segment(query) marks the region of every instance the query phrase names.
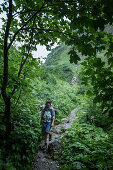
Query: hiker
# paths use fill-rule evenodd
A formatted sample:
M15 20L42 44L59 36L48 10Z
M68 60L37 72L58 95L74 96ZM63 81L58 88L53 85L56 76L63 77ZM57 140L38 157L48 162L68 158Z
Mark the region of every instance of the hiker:
M46 104L43 110L42 111L40 124L42 125L42 132L44 136L45 147L47 147L47 138L49 134L49 142L51 140L52 136L51 127L55 126L54 125L55 117L55 112L53 108L51 106L51 102L52 101L48 100L47 99Z

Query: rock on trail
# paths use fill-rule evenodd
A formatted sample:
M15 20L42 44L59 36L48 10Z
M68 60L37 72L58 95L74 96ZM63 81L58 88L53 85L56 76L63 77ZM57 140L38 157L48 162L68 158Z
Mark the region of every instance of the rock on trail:
M60 166L58 162L57 161L58 158L60 153L61 153L61 142L59 138L59 137L63 137L65 133L66 129L71 128L72 123L74 122L76 118L76 114L75 114L77 109L73 109L75 110L72 110L68 118L64 118L62 119L62 123L52 128L53 134L52 133L52 138L51 142L48 143L48 149L47 153L44 153L43 150L39 150L36 156L34 164L34 170L58 170L58 169ZM40 145L43 145L43 141L41 141Z

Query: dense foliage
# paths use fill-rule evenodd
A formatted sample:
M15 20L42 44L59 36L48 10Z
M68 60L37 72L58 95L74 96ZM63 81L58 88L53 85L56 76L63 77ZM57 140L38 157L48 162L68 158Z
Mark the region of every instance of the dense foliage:
M3 14L2 21L2 25L0 33L0 90L1 99L0 97L0 121L1 139L0 143L2 147L0 155L1 159L1 167L5 169L28 169L36 150L37 140L39 140L40 132L39 122L40 116L39 107L45 102L46 98L52 98L53 104L57 104L59 111L57 119L60 123L60 119L68 114L75 106L77 100L79 107L77 117L77 124L76 122L64 138L64 149L62 153L62 161L64 169L112 169L112 152L113 148L112 144L112 138L113 104L113 60L112 56L113 50L113 36L112 32L113 14L113 4L111 0L89 0L85 1L81 0L61 0L57 1L39 0L19 0L5 0L1 2L0 9L0 14ZM32 58L32 50L36 50L36 45L38 44L45 45L49 50L56 41L63 42L69 47L63 46L57 48L54 54L50 55L46 63L47 67ZM67 52L70 56L70 62L75 64L79 60L78 74L76 74L78 85L78 91L70 85L72 78L75 74L74 69L76 67L67 65ZM72 158L69 151L75 151ZM15 41L19 43L18 48L14 45ZM79 155L82 149L84 155ZM71 162L72 166L68 167ZM111 162L107 160L111 158Z
M1 114L0 115L0 136L1 140L0 143L2 147L1 146L0 155L1 159L0 163L0 167L4 169L14 169L16 168L21 170L23 166L23 169L27 168L32 161L33 159L33 155L35 155L37 146L38 138L40 134L40 132L39 119L40 115L35 116L38 110L37 109L37 100L32 82L35 78L40 76L40 73L43 68L40 68L40 64L35 59L31 58L28 60L20 78L18 78L18 69L20 64L21 56L22 56L20 52L14 47L10 50L9 59L9 82L7 87L7 91L11 97L11 91L13 86L16 86L17 91L16 89L15 93L12 98L11 103L11 113L12 113L10 118L11 124L11 133L8 139L7 140L6 131L6 118L4 114L4 110L5 106L3 100L3 98L0 98L0 110ZM1 65L3 65L3 61L1 57L0 61ZM1 69L0 73L1 77L3 76L3 72ZM34 73L36 74L34 77Z
M101 170L106 169L112 169L113 167L113 146L112 142L113 136L113 123L109 123L109 126L107 123L110 121L110 118L108 114L103 114L100 105L94 104L93 102L93 98L86 95L80 94L76 96L78 101L79 106L77 112L77 119L73 125L72 128L68 129L62 141L63 143L63 147L62 154L60 160L63 165L61 169L64 170L68 170L68 169L72 170L77 169L85 169L87 170L92 169L97 169Z
M48 56L46 61L45 62L45 63L48 68L48 70L51 74L51 72L57 76L57 78L59 78L66 81L70 83L72 82L72 78L74 77L75 70L75 66L74 62L73 64L70 64L70 59L68 53L70 49L71 48L62 43L61 45L56 47L56 48L52 50L50 54Z
M82 58L78 65L77 70L78 83L79 85L76 92L76 99L78 107L77 114L77 119L73 125L66 133L62 141L63 143L63 147L62 154L60 159L62 164L63 164L61 169L68 170L68 169L72 170L77 169L97 169L101 170L106 169L113 169L113 145L112 141L113 137L113 117L112 110L113 106L112 99L113 94L112 91L112 87L113 70L112 63L110 64L107 59L104 55L104 53L100 53L94 58L82 57Z
M14 84L16 84L16 89L15 93L12 97L11 104L11 133L7 143L5 135L6 128L5 125L4 110L5 104L4 106L3 98L0 98L0 105L3 107L0 107L0 119L1 123L0 128L0 136L2 140L0 141L1 145L0 154L0 160L1 158L0 164L1 168L8 169L6 170L13 169L31 169L33 165L33 161L35 157L38 146L38 142L42 139L41 135L40 116L41 114L40 107L45 104L46 98L50 98L55 107L58 107L58 112L56 116L56 124L60 122L62 118L67 116L74 107L75 109L76 99L74 94L76 90L74 86L71 85L71 81L64 81L54 73L52 75L49 70L46 66L35 59L31 57L27 61L21 74L21 78L18 78L18 69L21 59L22 53L14 47L10 50L9 59L9 82L7 90L10 95L11 90ZM2 68L0 72L1 78L3 75ZM1 57L0 62L3 67L3 61ZM71 67L71 65L68 60L68 67ZM62 72L66 77L66 73ZM13 54L12 52L13 49Z
M62 157L62 161L64 165L62 169L68 170L68 169L72 170L77 169L88 169L86 170L93 169L112 169L113 165L113 144L111 144L112 140L112 138L107 134L109 133L104 132L103 129L102 129L86 123L78 124L76 122L72 129L68 130L63 141L64 146L63 148Z

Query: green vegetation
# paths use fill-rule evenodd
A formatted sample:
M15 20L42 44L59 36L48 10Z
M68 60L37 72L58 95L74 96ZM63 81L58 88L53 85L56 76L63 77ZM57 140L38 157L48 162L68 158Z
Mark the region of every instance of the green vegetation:
M61 45L52 50L53 51L49 54L47 59L45 63L46 65L47 67L48 65L48 70L51 74L51 72L57 76L57 78L59 78L63 80L68 81L70 84L71 82L75 72L75 64L70 64L70 60L69 55L68 56L69 50L70 48L66 46L66 45L62 43Z
M63 146L62 157L62 161L64 165L62 169L68 170L68 169L72 170L77 169L82 169L86 170L93 169L112 169L113 165L113 144L111 144L112 141L108 134L103 131L103 129L102 129L86 123L79 124L75 123L72 129L68 130L63 141Z
M75 94L76 90L74 86L71 85L71 82L66 81L63 81L63 77L66 73L62 71L62 79L59 73L57 74L50 72L51 67L47 67L32 57L28 59L25 66L21 73L21 77L18 78L18 70L21 59L22 54L14 47L10 50L9 59L9 83L7 87L7 92L8 90L9 95L13 95L11 93L13 85L16 85L16 89L14 94L11 100L11 115L10 119L11 123L11 132L9 138L7 138L6 133L6 128L5 123L6 119L4 116L4 110L5 104L4 106L3 98L0 99L0 105L3 107L0 107L0 113L1 111L0 118L1 122L0 128L1 144L0 157L1 159L0 164L1 168L3 168L7 170L11 169L31 169L32 163L35 157L37 151L38 145L39 140L41 140L41 135L40 116L41 114L40 107L45 104L46 98L50 98L55 106L58 107L58 112L56 116L56 124L60 123L62 118L67 117L71 110L75 108L76 102ZM1 57L0 63L3 67L3 61ZM71 65L68 61L68 66L70 69ZM1 69L1 77L4 75ZM12 54L12 50L16 52Z
M106 169L113 169L113 146L112 142L113 136L113 116L112 112L113 104L112 105L113 93L111 92L112 86L111 79L113 79L113 73L112 64L110 65L103 55L103 54L96 56L95 60L91 58L83 57L79 63L77 69L79 79L80 78L79 82L80 86L77 88L76 95L76 99L78 108L77 113L77 119L71 128L67 130L66 134L62 140L63 144L63 148L62 153L60 160L63 165L61 170L67 170L82 169L86 170L93 169L97 169L101 170Z
M92 98L87 95L83 95L83 94L77 96L79 103L79 107L77 111L77 119L71 128L67 130L66 134L62 140L63 144L63 148L62 153L60 160L63 165L61 169L62 170L66 170L71 169L69 170L80 169L88 170L91 169L97 169L101 170L106 169L112 169L113 165L113 146L112 142L113 136L113 132L112 127L113 129L113 122L109 123L108 120L110 121L110 116L109 118L108 114L103 114L100 106L96 104L93 104L93 98Z
M58 124L62 117L66 117L73 108L78 107L77 116L77 120L67 132L63 139L63 148L60 160L62 164L62 169L72 170L81 169L90 169L109 170L113 169L113 144L112 146L113 132L113 84L113 31L112 27L113 21L113 4L111 0L89 0L85 1L81 0L62 0L58 1L38 0L12 0L0 2L0 14L6 15L6 18L1 16L2 24L0 32L0 107L0 165L1 169L11 170L16 169L31 169L30 165L33 161L37 149L37 145L41 135L39 122L40 118L40 106L44 104L46 99L50 97L54 105L59 107L59 111L56 118ZM41 63L32 57L32 51L36 49L37 44L45 45L47 49L51 50L51 46L56 42L63 43L53 50L46 61L45 65ZM77 76L77 82L75 87L70 84L73 76ZM71 63L77 63L77 68L74 64L69 65L69 59ZM19 48L14 44L18 42Z
M35 60L36 59L30 58L28 60L22 72L21 77L18 77L18 70L20 63L22 54L17 51L15 47L12 48L9 55L10 56L9 65L9 82L7 87L7 91L12 98L11 101L11 114L10 118L11 128L11 132L9 136L7 136L6 129L10 127L6 124L8 118L4 115L4 111L5 105L3 101L3 98L0 98L0 111L0 136L1 140L0 143L2 147L0 149L0 165L1 169L7 169L5 170L12 169L29 169L29 165L31 166L32 161L34 156L35 156L37 147L37 143L39 139L40 133L40 128L39 121L40 115L35 115L38 111L37 106L37 100L35 88L32 82L36 79L35 78L40 76L40 71L42 74L43 68L40 68L40 63ZM13 86L16 88L15 93L12 97L12 95L11 91ZM0 64L3 65L3 61L1 57L0 62ZM0 73L1 77L3 77L3 73L1 69ZM12 54L12 50L16 52ZM1 78L1 82L0 87L2 83L2 79ZM35 73L36 75L33 74Z

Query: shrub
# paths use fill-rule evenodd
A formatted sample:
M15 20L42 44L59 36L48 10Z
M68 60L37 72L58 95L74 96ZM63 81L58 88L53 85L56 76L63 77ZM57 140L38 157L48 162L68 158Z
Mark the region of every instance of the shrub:
M111 144L111 139L108 134L103 131L102 128L96 127L93 125L85 124L76 124L76 122L73 126L73 128L67 130L66 134L62 140L63 144L62 156L61 157L61 163L63 164L61 169L70 170L83 169L81 170L92 169L97 169L101 170L106 169L111 169L113 166L113 144Z

